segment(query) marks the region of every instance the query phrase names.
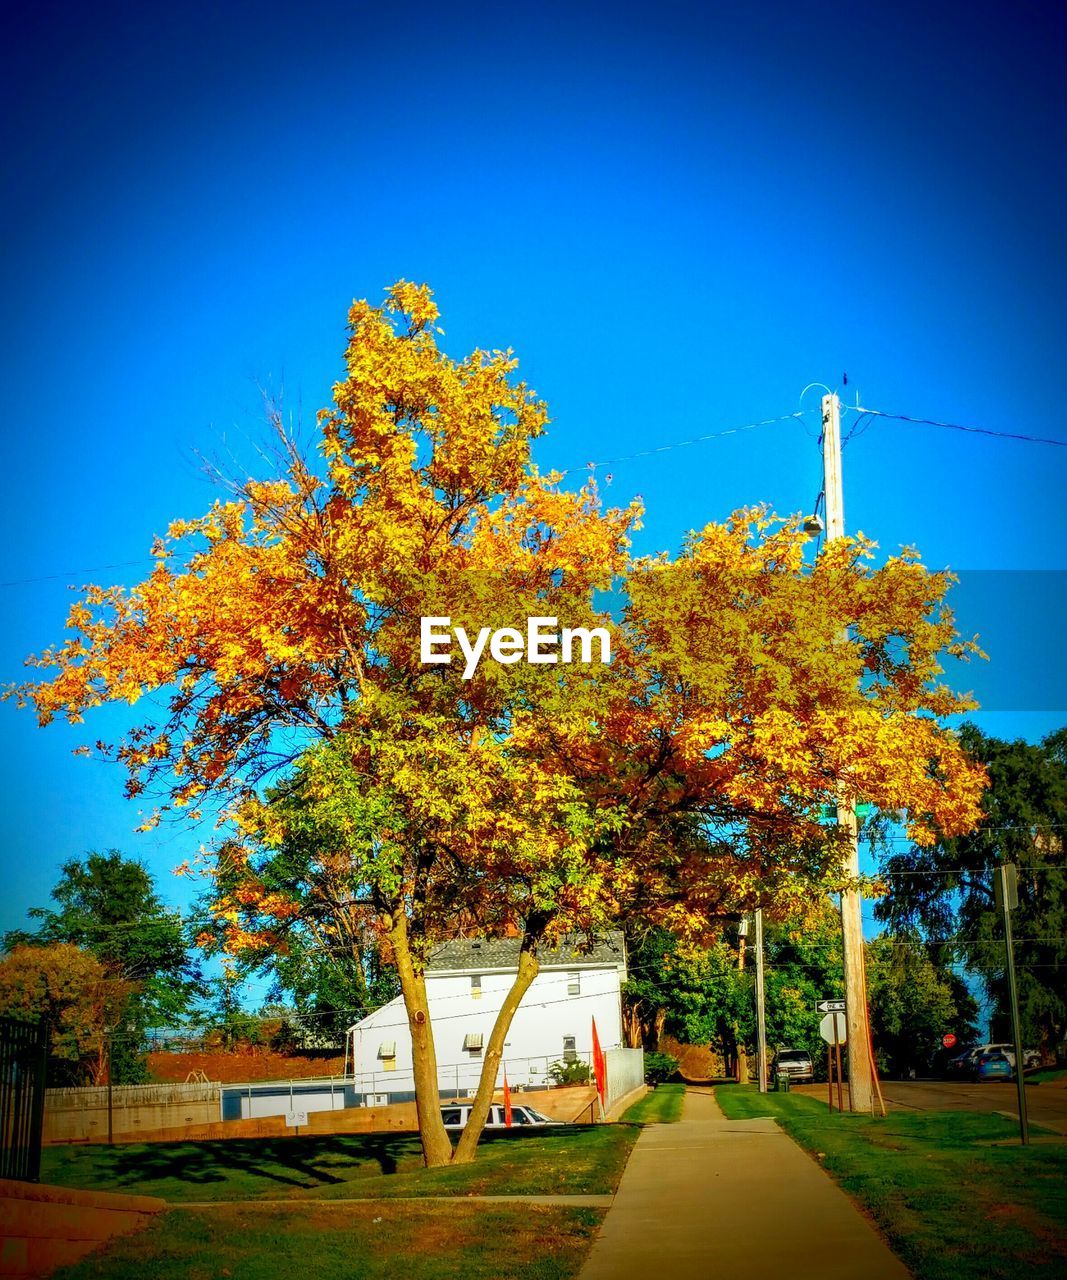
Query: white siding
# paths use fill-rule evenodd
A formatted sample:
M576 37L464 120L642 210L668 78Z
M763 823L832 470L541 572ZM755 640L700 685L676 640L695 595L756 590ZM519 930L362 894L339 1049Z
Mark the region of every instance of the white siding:
M576 1056L589 1063L592 1047L592 1022L595 1017L599 1041L605 1050L621 1045L622 1037L619 970L617 966L580 967L572 962L567 968L545 969L538 974L515 1014L505 1045L504 1058L509 1084L535 1087L545 1083L548 1065L563 1058L564 1037L574 1036ZM514 972L482 972L480 998L471 996L471 971L460 973L427 973L427 992L442 1090L474 1090L479 1077L483 1055L463 1049L467 1036L480 1032L486 1045L497 1014L514 979ZM405 1092L413 1089L410 1035L402 1000L398 997L352 1028L352 1048L357 1088L373 1092ZM395 1041L395 1070L387 1071L379 1053L381 1044ZM580 995L567 994L574 972L580 972Z

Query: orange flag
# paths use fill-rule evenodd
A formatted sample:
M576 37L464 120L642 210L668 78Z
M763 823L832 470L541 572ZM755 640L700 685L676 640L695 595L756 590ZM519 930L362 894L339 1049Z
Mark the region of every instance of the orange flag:
M506 1127L512 1127L512 1113L510 1092L505 1067L504 1071L503 1090L504 1122Z
M595 1082L602 1106L604 1105L606 1096L606 1060L600 1044L595 1022L595 1018L592 1018L592 1063Z

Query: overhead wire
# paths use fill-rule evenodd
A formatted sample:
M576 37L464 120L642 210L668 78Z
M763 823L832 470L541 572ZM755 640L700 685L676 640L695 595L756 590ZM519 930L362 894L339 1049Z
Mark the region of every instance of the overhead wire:
M645 449L612 458L593 460L558 470L555 474L566 475L574 471L618 464L695 445L791 420L803 422L803 415L813 411L801 409L793 412L727 429L705 434L691 438Z
M849 406L860 414L896 420L918 425L925 425L967 433L1022 442L1060 447L1067 447L1067 440L1056 438L1009 432L884 411L858 406Z
M817 411L803 408L793 412L608 458L590 460L552 471L561 476L577 471L615 465L681 449L788 421L796 421L803 424L805 415ZM1067 440L999 430L874 409L858 405L843 408L858 415L842 442L842 446L866 432L872 424L860 425L864 417L879 418L929 426L989 437L1057 447L1067 447ZM0 581L0 589L65 579L83 573L94 573L148 563L151 558L146 556L132 560L73 570L4 581ZM821 441L821 434L814 438Z

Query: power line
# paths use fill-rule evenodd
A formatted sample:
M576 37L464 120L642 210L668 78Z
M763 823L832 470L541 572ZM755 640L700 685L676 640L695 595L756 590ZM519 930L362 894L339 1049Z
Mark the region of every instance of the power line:
M617 464L694 445L775 424L792 420L803 421L803 415L813 410L800 410L791 413L696 437L642 450L626 455L576 464L557 472L564 475L577 470Z
M860 415L868 414L878 417L897 420L920 425L927 425L966 433L1030 443L1067 447L1067 440L1053 438L1032 436L1027 434L1007 432L907 415L891 413L858 406L847 406Z
M869 873L865 878L873 881L906 876L930 876L943 875L986 874L997 871L996 866L941 869L889 871ZM1060 872L1067 871L1067 866L1057 865L1036 865L1032 866L1019 864L1019 875L1024 876L1032 872Z
M77 569L35 577L0 582L0 588L34 584L42 582L66 579L81 574L97 573L102 571L141 565L149 562L154 558L149 556L143 556L136 559L92 567Z
M619 464L719 439L787 421L803 422L804 416L815 410L802 409L793 412L690 438L614 457L589 461L558 470L557 474L566 475L579 470ZM858 430L864 415L1003 439L1067 448L1067 440L1009 432L878 410L857 405L844 407L858 415L843 444L863 433L870 424ZM94 573L148 563L151 558L146 556L138 559L44 575L0 582L0 589L65 579L80 574Z

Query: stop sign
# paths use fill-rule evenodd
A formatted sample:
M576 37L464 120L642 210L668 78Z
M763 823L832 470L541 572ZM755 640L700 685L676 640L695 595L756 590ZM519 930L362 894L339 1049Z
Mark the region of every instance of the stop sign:
M953 1033L950 1032L943 1035L942 1039L942 1043L945 1048L949 1049L955 1046L957 1042L957 1036Z

